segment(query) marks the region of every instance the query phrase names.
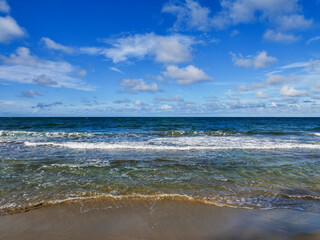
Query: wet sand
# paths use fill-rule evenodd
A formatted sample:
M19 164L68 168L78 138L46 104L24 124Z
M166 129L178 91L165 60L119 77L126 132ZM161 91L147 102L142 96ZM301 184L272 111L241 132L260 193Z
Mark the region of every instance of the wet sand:
M75 239L79 240L86 239L289 239L293 240L300 239L320 239L320 215L316 213L282 209L272 210L255 210L224 207L219 207L199 202L180 199L142 200L136 199L112 199L101 199L97 200L59 203L53 206L39 208L27 212L0 216L0 239Z

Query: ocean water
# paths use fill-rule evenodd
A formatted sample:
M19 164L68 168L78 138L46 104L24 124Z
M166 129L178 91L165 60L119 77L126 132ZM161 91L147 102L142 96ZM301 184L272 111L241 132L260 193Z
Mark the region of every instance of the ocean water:
M156 198L164 196L183 197L187 200L196 200L221 206L265 209L284 208L305 211L320 212L320 118L0 118L0 209L3 213L17 209L26 208L38 205L75 199L92 198L104 196L119 198L126 197Z

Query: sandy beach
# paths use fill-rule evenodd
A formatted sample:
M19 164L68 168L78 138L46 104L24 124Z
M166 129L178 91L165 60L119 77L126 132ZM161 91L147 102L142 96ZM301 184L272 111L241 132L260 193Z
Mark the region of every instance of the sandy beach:
M43 207L25 212L0 216L0 239L111 239L320 239L319 214L316 214L293 210L280 209L274 210L255 210L214 206L195 201L187 201L183 199L165 198L158 200L152 199L148 200L134 199L123 200L119 199L106 199L66 202L47 207Z

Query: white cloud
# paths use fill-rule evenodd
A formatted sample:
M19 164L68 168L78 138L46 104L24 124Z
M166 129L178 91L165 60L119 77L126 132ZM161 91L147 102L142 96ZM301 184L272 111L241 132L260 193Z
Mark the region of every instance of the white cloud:
M30 98L34 98L34 96L42 96L43 94L44 93L40 92L30 89L32 90L27 91L23 91L21 94L22 97Z
M314 37L310 39L307 41L307 45L309 45L311 42L320 40L320 36L315 36L317 37Z
M115 67L109 67L109 69L116 72L123 73L121 70Z
M259 53L254 59L254 67L257 68L266 68L270 65L268 64L271 63L277 60L277 58L269 56L268 56L266 51L263 51Z
M70 47L65 46L61 44L57 43L49 38L45 37L44 36L41 40L42 43L49 49L51 49L61 51L69 54L73 53L73 49Z
M12 17L9 16L3 17L0 16L0 43L7 43L13 40L14 39L22 37L26 34L25 33L23 30Z
M281 90L280 89L280 94L284 96L295 97L309 96L308 95L308 93L306 91L302 90L298 90L291 86L292 87L288 86L283 86Z
M243 55L241 54L236 55L235 53L230 52L230 54L234 63L234 65L242 67L247 67L245 68L253 67L258 69L259 68L265 68L269 67L269 64L276 61L278 59L277 58L270 56L268 56L266 51L260 51L255 57L251 56L243 57Z
M175 31L185 26L190 29L196 29L202 31L206 31L213 27L220 29L226 28L230 26L242 23L248 23L258 21L270 23L283 30L304 29L311 26L313 22L312 20L306 20L303 15L297 13L302 9L298 4L298 0L220 0L221 9L214 16L210 17L211 10L207 7L202 6L196 1L190 0L186 0L182 3L175 3L171 2L164 5L162 12L170 13L176 16L176 21L173 27Z
M267 98L270 96L268 94L264 93L264 92L259 90L259 91L256 92L256 97L261 98Z
M267 83L265 84L272 85L278 85L286 82L293 81L294 79L293 77L289 77L281 75L267 74L268 77L265 82Z
M304 30L312 26L313 22L313 20L304 19L306 18L302 15L298 14L293 14L291 15L285 15L276 17L275 20L277 22L278 28L285 31L292 30Z
M219 16L225 16L226 21L230 21L234 24L242 23L246 23L254 21L257 17L257 12L263 18L269 18L274 16L278 16L282 14L286 14L297 11L297 0L234 0L236 1L230 0L221 1L222 10Z
M142 59L149 56L154 57L156 62L167 63L180 63L189 61L192 58L191 53L191 46L195 43L192 37L177 34L168 36L160 36L153 33L146 34L137 34L132 36L120 38L112 40L106 40L106 42L112 46L110 48L104 47L100 48L94 47L86 47L80 48L80 52L85 54L98 55L102 55L111 60L115 63L127 61L131 59Z
M283 69L299 68L303 68L304 71L311 72L320 72L320 62L319 60L315 60L311 59L309 61L305 62L298 62L287 65L280 67Z
M19 65L23 65L34 66L37 64L37 60L39 60L34 56L32 56L29 49L25 47L20 47L18 48L17 48L15 53L10 54L9 57L4 56L0 55L0 59L6 64Z
M95 89L94 88L86 85L84 82L78 79L74 76L79 70L78 68L66 62L62 61L54 61L44 60L30 54L30 50L27 48L21 47L16 50L16 53L11 54L9 57L1 56L2 61L6 64L0 66L0 80L15 82L31 84L38 84L44 86L60 87L71 88L82 90L86 90L90 91Z
M139 105L137 106L142 105L144 104L140 101L142 100L136 100L135 103L135 105Z
M266 31L264 35L264 39L275 42L288 43L296 42L296 41L300 40L300 37L289 33L280 32L272 30L271 31L270 29Z
M172 106L168 105L169 104L165 104L158 107L160 108L158 109L163 110L168 110L172 109Z
M76 74L82 77L86 76L87 75L87 71L83 69L78 71L77 70Z
M254 90L268 87L277 85L281 85L281 84L297 80L297 79L294 75L290 76L290 77L277 74L276 74L268 73L270 74L266 74L267 78L267 79L261 82L252 83L251 85L242 85L237 88L237 90L244 91L250 91Z
M0 12L7 13L11 12L10 11L10 7L7 3L6 0L0 0Z
M202 7L198 2L190 0L186 0L185 3L179 5L171 3L165 4L162 10L162 12L174 14L177 18L177 19L173 27L175 29L173 30L178 30L185 23L188 28L193 28L197 29L201 31L205 31L209 29L211 26L211 20L209 16L210 12L210 9L206 7Z
M125 88L128 93L137 92L155 92L163 90L155 83L149 84L145 83L142 79L122 79L119 85L125 87Z
M191 84L197 82L209 81L213 80L211 77L204 73L202 69L197 68L192 65L188 65L188 66L184 68L180 68L174 65L171 65L166 68L166 72L162 73L166 76L177 80L177 83L182 85Z
M253 60L251 56L245 57L244 58L242 54L238 54L238 55L234 53L230 52L231 57L232 55L232 60L236 66L248 68L252 66L253 64Z

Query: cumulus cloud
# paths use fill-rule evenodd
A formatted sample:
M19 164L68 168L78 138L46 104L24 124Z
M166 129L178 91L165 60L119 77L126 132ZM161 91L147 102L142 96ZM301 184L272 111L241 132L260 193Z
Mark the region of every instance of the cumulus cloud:
M266 104L265 103L249 102L245 102L235 101L237 102L233 102L227 103L227 104L230 109L250 109L265 108L266 106Z
M10 11L10 7L6 1L7 0L0 0L0 12L7 13L11 12Z
M270 63L277 61L277 58L270 56L268 56L266 51L261 51L255 56L251 56L243 57L242 53L237 55L237 54L230 52L230 54L234 63L234 65L241 67L247 67L245 68L253 67L257 69L260 68L265 68L269 67Z
M313 20L309 19L304 19L306 18L302 15L298 14L293 14L291 15L287 15L277 16L275 19L277 23L279 29L286 31L293 30L304 30L312 26L313 22Z
M37 57L31 55L30 51L28 48L24 47L20 47L18 48L17 48L15 53L11 53L8 57L1 55L0 54L0 58L5 64L18 65L35 66L37 63Z
M212 27L211 19L209 16L210 12L211 12L209 8L201 6L198 2L190 0L186 0L184 3L176 4L171 2L164 5L164 6L161 12L168 13L175 15L177 19L173 27L174 30L178 30L184 24L189 28L194 28L201 31L206 31L211 27Z
M3 17L0 16L0 43L8 43L14 39L23 37L25 34L24 30L21 28L13 18L9 16Z
M269 56L267 56L267 52L265 51L263 51L259 53L254 59L254 67L257 68L266 68L270 65L268 64L274 62L278 59L277 58Z
M79 69L76 67L66 62L62 61L53 61L41 59L31 54L28 48L21 47L16 50L16 52L9 55L9 57L3 56L0 57L4 64L5 65L0 65L0 79L4 81L16 82L30 84L36 84L44 86L61 87L92 91L94 88L86 85L83 81L75 77L76 74Z
M293 76L289 77L281 75L273 74L267 74L267 78L265 82L266 84L271 85L277 85L288 82L295 80L295 77Z
M297 80L297 78L293 75L289 76L285 76L277 74L269 74L271 73L265 75L267 76L266 80L265 80L261 82L252 83L251 85L242 85L237 88L237 90L244 91L250 91L268 87L271 86L279 85Z
M146 106L149 104L142 102L142 101L138 99L139 100L137 100L133 103L138 106Z
M270 30L270 29L266 31L263 37L264 37L264 39L275 42L286 43L290 43L295 42L301 39L299 38L301 37L288 33L286 33L278 31Z
M298 29L302 30L312 25L314 21L305 19L304 15L298 14L302 7L298 4L298 0L220 0L221 10L212 15L209 7L201 6L199 2L192 0L186 0L183 2L170 2L164 5L162 12L173 14L176 18L176 21L173 27L174 31L185 27L189 29L196 29L202 31L206 31L211 28L223 29L232 26L243 23L249 23L257 21L265 22L274 26L279 29L286 30L294 30Z
M212 81L210 80L214 80L209 76L202 70L193 66L194 65L188 65L187 67L183 68L178 68L180 67L173 65L171 65L166 68L166 72L162 73L166 76L177 80L177 83L180 84L184 85L191 84L197 82Z
M280 94L284 96L293 97L299 97L308 96L308 93L306 91L302 90L298 90L293 87L294 86L288 86L286 85L282 87L280 91Z
M269 96L269 95L260 90L256 92L256 97L259 98L268 98Z
M27 91L23 91L21 94L22 97L29 98L34 98L34 96L42 96L43 94L44 93L40 92L30 89L32 90Z
M158 109L163 110L168 110L172 109L172 106L168 105L169 104L165 104L158 107L160 108Z
M160 36L153 33L146 34L138 34L126 37L110 40L105 41L112 46L108 48L106 47L99 48L95 47L86 47L80 48L80 52L85 54L98 55L102 55L116 63L129 61L131 59L142 59L149 56L154 57L155 61L163 63L179 63L186 62L191 60L191 45L195 44L193 37L176 34L168 36Z
M49 38L45 37L44 36L41 40L42 43L49 49L60 51L70 54L73 53L73 48L65 46L61 44L57 43Z
M43 74L39 76L35 79L34 80L35 83L41 86L50 86L59 84L57 82L52 80L51 78L44 74Z
M122 79L119 85L125 88L125 91L129 93L140 92L155 92L162 91L162 89L155 83L148 84L141 79Z

